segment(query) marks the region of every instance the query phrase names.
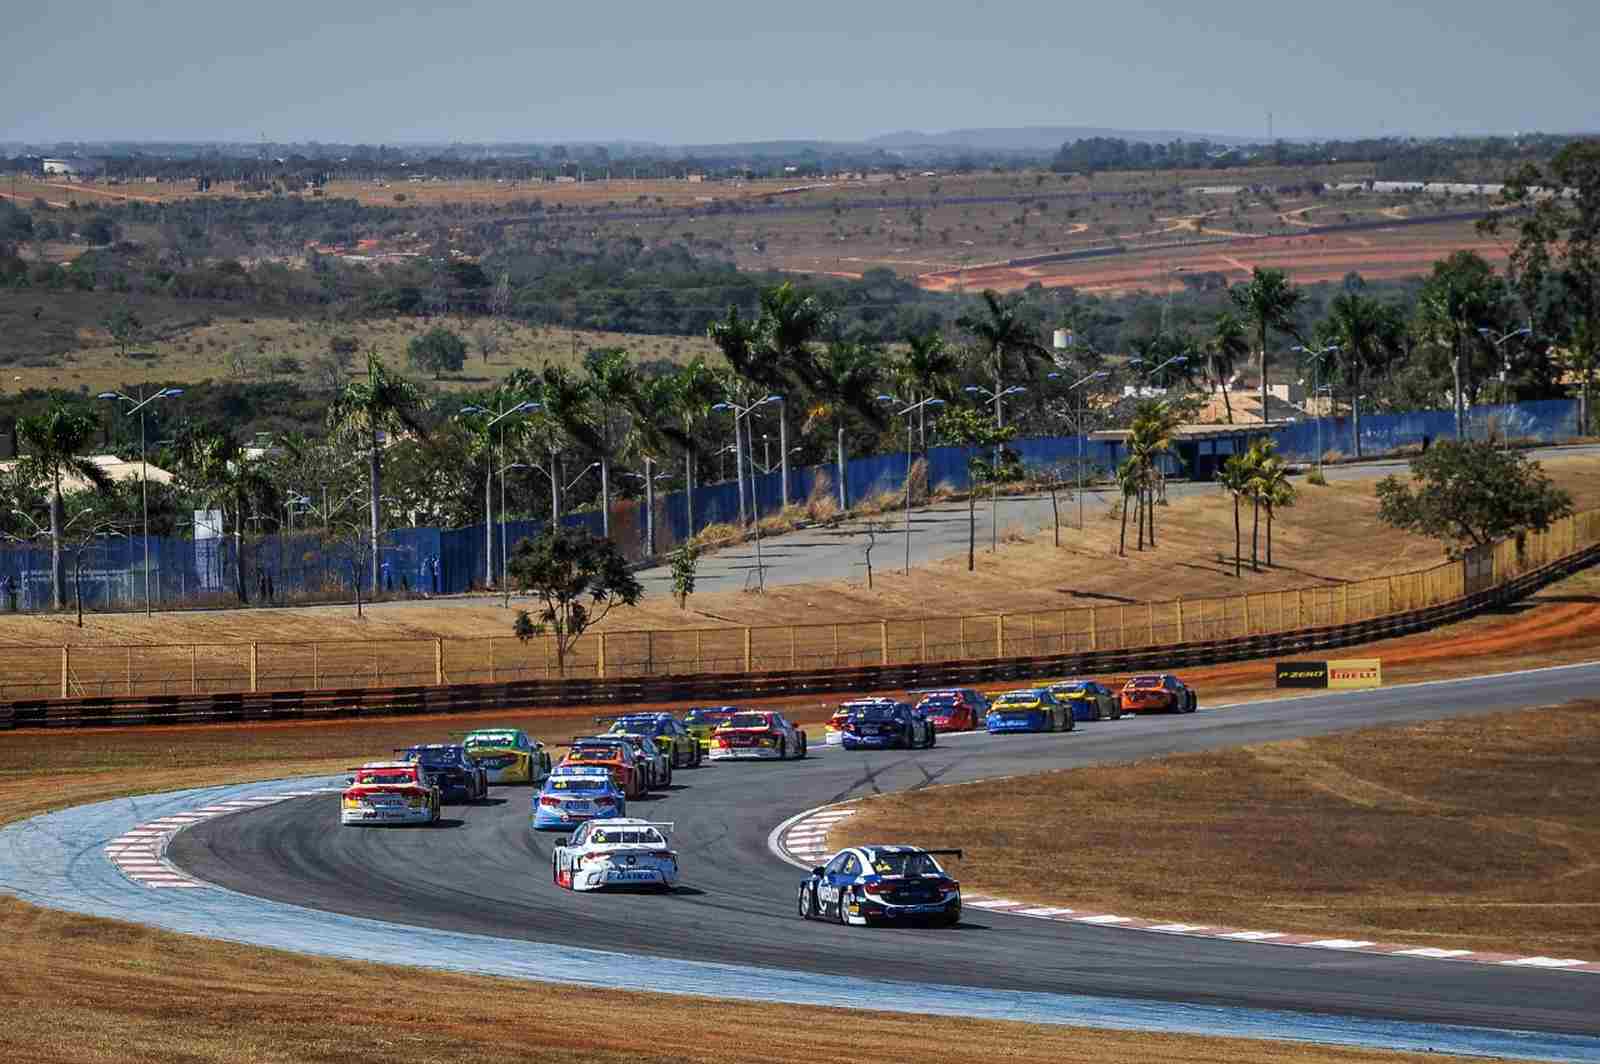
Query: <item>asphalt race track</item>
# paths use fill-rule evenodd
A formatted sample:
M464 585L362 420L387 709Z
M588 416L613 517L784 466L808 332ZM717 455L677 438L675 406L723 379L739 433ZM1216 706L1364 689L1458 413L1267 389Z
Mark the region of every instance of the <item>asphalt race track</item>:
M869 753L817 748L805 762L714 765L678 773L670 795L630 805L629 814L676 822L684 888L672 895L576 895L554 888L549 870L553 835L530 833L528 788L496 788L488 805L447 808L445 823L434 829L340 829L334 797L305 798L197 825L174 838L167 858L197 877L241 893L354 916L510 939L909 983L1136 998L1579 1035L1600 1035L1600 979L1593 975L1276 947L1029 919L972 909L956 929L859 929L799 921L794 900L800 873L767 850L767 833L785 817L820 804L865 794L1319 734L1360 726L1488 712L1566 700L1595 690L1600 663L1502 676L1259 703L1182 716L1082 724L1072 733L1036 736L950 736L932 751Z

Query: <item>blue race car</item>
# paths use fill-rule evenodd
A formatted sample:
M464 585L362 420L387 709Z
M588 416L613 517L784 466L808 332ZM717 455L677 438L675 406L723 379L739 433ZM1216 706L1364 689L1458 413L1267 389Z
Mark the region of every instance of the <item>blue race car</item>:
M831 918L841 924L860 925L894 922L931 922L950 927L959 922L961 915L960 883L947 874L935 856L962 856L961 850L929 850L907 846L867 845L841 851L824 866L816 867L799 886L798 909L801 919Z
M461 744L420 744L407 748L396 750L400 761L414 762L439 790L441 801L476 802L488 797L488 785L487 771L468 758Z
M594 819L626 816L626 796L616 785L608 768L601 765L561 765L554 768L537 795L533 798L531 812L532 827L536 830L567 830L576 825Z
M1047 690L1070 709L1074 721L1119 720L1122 715L1120 697L1105 685L1091 679L1071 679L1050 684Z
M936 728L926 715L913 709L908 703L884 699L856 704L845 703L850 708L848 716L840 723L841 744L844 749L931 748L936 744Z
M986 718L986 728L992 734L1015 732L1049 732L1074 730L1074 717L1071 711L1054 697L1048 689L1034 688L1006 692L993 700Z

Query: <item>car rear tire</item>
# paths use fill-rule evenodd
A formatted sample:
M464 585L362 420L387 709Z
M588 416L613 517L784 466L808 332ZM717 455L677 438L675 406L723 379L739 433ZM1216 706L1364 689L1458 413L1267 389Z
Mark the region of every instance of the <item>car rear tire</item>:
M847 892L841 891L836 904L836 911L835 915L837 923L843 926L849 926L846 912L846 908L848 901Z
M802 887L799 892L798 905L799 915L802 920L810 920L816 918L817 912L814 887Z
M804 732L799 733L800 749L798 755L798 759L805 759L808 754L808 739Z
M670 789L672 785L673 773L673 768L669 761L664 787Z
M928 734L927 747L931 749L936 745L937 739L937 728L930 722L928 726Z

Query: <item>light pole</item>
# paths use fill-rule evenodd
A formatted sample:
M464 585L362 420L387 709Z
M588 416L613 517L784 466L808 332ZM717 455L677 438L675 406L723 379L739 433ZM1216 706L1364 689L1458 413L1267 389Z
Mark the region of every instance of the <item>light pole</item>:
M161 399L174 398L183 394L183 388L163 388L152 394L138 398L111 391L101 393L96 397L103 400L121 401L132 405L125 411L129 414L138 413L140 422L141 461L142 531L144 566L144 594L147 618L152 615L152 605L150 581L150 561L148 523L148 487L146 445L146 425L145 410L151 403Z
M1320 362L1326 355L1340 351L1340 344L1330 344L1316 349L1300 345L1295 346L1290 350L1311 356L1313 368L1313 405L1315 406L1316 438L1317 453L1316 465L1320 476L1323 464L1323 453L1321 431L1322 416L1320 402ZM1263 423L1267 420L1265 408L1263 414Z
M645 551L647 557L655 557L655 535L653 514L654 492L654 484L658 481L669 479L670 474L665 472L651 475L652 459L645 457L645 473L625 472L624 476L642 481L646 496Z
M895 416L905 417L907 430L906 473L904 485L905 504L904 509L905 553L904 574L909 574L911 531L911 477L913 442L912 437L912 420L911 415L929 406L944 406L945 400L934 397L929 397L905 407L897 412ZM884 402L900 403L904 401L888 394L880 394L877 399Z
M497 441L495 458L487 463L485 487L486 541L485 571L486 587L494 585L494 538L493 515L493 475L496 462L504 463L502 428ZM459 414L484 415L493 415L484 427L485 435L502 421L512 415L534 411L540 408L538 403L523 401L501 411L495 411L483 406L471 405L461 408ZM504 478L501 470L501 538L504 539Z
M1079 392L1079 415L1075 427L1078 440L1078 488L1077 492L1078 528L1081 534L1084 527L1084 505L1083 501L1085 486L1086 391ZM1104 378L1109 375L1107 371L1098 371L1088 374L1066 388L1069 396L1092 381ZM1057 379L1062 375L1057 373L1049 373L1046 378Z
M1137 371L1139 376L1147 380L1170 365L1186 365L1189 357L1185 354L1181 354L1169 358L1150 369ZM1141 358L1132 358L1126 364L1132 366L1144 365L1145 360Z
M714 411L731 410L734 414L734 440L736 464L736 476L739 481L740 523L747 521L746 494L744 476L744 452L739 422L757 408L775 402L783 402L783 396L772 394L743 407L732 399L715 404L710 408ZM750 511L755 515L759 533L759 516L758 509L752 497Z
M1477 332L1490 342L1499 356L1501 367L1499 374L1500 382L1504 385L1509 368L1509 364L1505 357L1503 346L1506 342L1514 338L1532 336L1531 326L1525 326L1495 337L1492 330L1486 327L1479 327ZM1509 433L1506 444L1509 450ZM1486 443L1487 441L1487 425L1486 427ZM1502 395L1502 401L1506 398Z
M1003 409L1002 404L1003 399L1011 395L1024 393L1027 389L1022 386L1013 386L994 392L980 386L970 385L965 387L964 391L970 394L985 396L984 402L992 402L994 406L996 430L1002 426ZM997 487L1001 448L997 441L994 449L991 476L991 553L997 552L997 532L998 506Z

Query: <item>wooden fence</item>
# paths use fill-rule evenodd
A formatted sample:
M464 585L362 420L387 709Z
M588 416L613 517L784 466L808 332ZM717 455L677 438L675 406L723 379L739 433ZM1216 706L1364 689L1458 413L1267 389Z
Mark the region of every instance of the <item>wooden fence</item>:
M1407 615L1488 591L1600 543L1600 510L1560 520L1546 531L1499 543L1426 569L1359 581L1233 596L978 616L934 617L788 626L603 632L582 638L567 660L566 679L606 679L742 674L1091 654L1224 641L1348 625ZM202 694L508 683L559 678L552 640L505 638L151 645L0 646L0 703L29 699Z

